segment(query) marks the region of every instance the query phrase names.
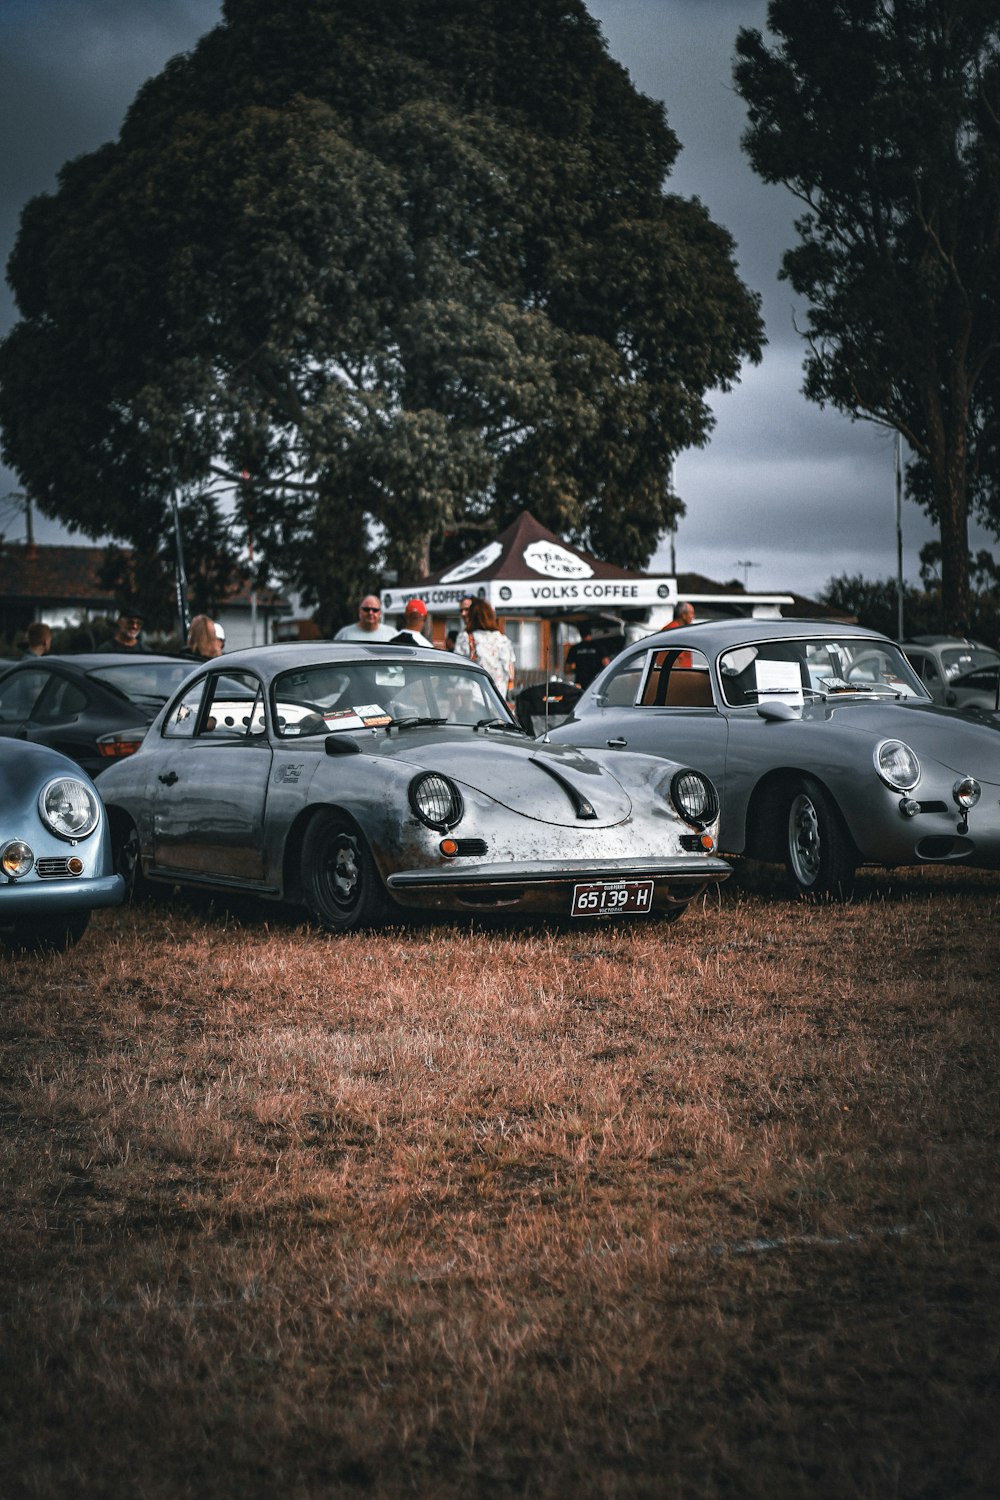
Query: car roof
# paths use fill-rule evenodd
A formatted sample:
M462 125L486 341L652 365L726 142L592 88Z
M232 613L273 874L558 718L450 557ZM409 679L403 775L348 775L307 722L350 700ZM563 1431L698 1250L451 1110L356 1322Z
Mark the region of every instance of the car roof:
M829 639L865 639L892 644L890 638L877 631L854 625L841 624L824 620L763 620L743 617L695 622L690 625L662 630L641 638L629 649L632 653L641 648L649 649L652 645L676 647L690 644L708 652L722 651L730 647L774 640Z
M11 667L26 668L33 666L45 666L56 663L84 672L107 666L156 663L185 664L182 658L165 654L147 653L88 652L84 653L48 653L39 657L25 657L18 661L9 663Z
M236 649L203 664L213 670L246 667L256 670L263 678L270 680L282 672L293 668L342 662L346 665L379 661L420 662L488 675L481 664L473 662L468 658L435 648L378 643L328 642L292 642Z

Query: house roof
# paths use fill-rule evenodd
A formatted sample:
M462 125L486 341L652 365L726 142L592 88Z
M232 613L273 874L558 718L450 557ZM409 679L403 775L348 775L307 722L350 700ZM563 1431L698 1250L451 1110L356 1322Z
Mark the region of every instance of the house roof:
M0 543L0 595L8 602L30 604L36 608L64 606L100 611L116 608L117 594L100 584L99 577L106 555L104 547L48 545L20 545ZM252 605L250 580L238 577L220 602L220 607L250 610ZM282 612L290 611L291 605L283 595L269 587L257 587L256 607Z
M104 548L0 544L0 592L7 600L30 602L37 606L65 604L99 610L115 603L115 593L100 584L99 575L105 556Z

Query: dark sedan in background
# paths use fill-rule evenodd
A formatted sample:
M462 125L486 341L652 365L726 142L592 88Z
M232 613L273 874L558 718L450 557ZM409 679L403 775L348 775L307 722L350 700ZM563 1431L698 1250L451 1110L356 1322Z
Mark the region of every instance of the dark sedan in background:
M25 658L0 673L0 735L46 746L71 758L93 777L113 762L135 752L155 715L193 668L191 661L152 654L91 653L78 655Z

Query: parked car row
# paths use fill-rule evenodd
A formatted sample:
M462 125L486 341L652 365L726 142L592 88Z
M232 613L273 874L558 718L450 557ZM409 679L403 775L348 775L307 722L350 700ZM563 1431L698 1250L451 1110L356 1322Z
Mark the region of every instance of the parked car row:
M847 894L858 866L957 862L1000 869L1000 714L978 707L962 712L936 705L898 645L861 628L781 621L729 620L665 630L626 647L581 695L551 683L522 711L534 736L514 717L483 668L463 658L401 646L319 643L250 648L196 667L170 658L79 657L18 664L0 677L0 733L7 784L0 925L35 939L50 909L60 946L80 935L88 909L152 887L194 886L300 905L326 930L342 933L418 911L535 914L568 918L678 916L705 887L730 875L729 855L783 862L793 890L812 897ZM100 768L99 792L80 766Z

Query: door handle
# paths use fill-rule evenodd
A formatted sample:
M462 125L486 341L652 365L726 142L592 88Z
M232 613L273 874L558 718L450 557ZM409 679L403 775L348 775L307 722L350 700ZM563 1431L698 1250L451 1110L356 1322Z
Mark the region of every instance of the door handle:
M160 774L158 778L160 782L167 786L171 786L177 782L179 778L175 771L171 770L166 773Z
M615 749L626 748L627 744L627 739L623 737L618 737L607 740L607 747Z

